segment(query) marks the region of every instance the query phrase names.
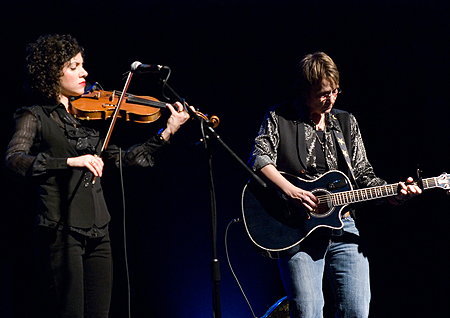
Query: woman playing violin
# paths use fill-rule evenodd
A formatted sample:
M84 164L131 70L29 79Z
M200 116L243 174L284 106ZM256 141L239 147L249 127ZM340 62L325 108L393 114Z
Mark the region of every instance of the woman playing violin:
M42 267L42 276L46 288L49 311L44 317L108 317L112 287L112 261L108 225L110 218L103 194L100 180L103 172L103 158L97 155L103 141L96 130L84 126L72 116L70 98L84 93L88 73L83 66L84 50L71 35L47 35L39 38L36 42L29 45L27 59L27 84L34 96L36 104L30 107L22 107L15 112L16 129L7 149L5 160L7 166L17 174L32 179L39 188L40 200L37 216L36 239L39 263ZM121 153L113 146L108 147L101 156L126 165L153 166L155 151L167 144L171 136L188 120L189 116L180 103L175 104L181 111L177 112L172 105L167 105L171 113L164 130L156 136Z

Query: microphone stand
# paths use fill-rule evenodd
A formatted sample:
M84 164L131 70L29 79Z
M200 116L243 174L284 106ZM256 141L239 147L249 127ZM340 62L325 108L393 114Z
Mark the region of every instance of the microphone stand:
M261 186L266 187L265 182L260 179L226 144L215 131L211 125L209 120L197 115L191 108L186 105L185 100L178 95L167 83L167 81L163 80L163 87L169 89L179 102L183 104L184 109L189 113L191 117L199 121L202 129L203 141L207 158L209 178L211 219L212 235L212 249L211 272L211 276L213 284L213 318L221 318L220 297L220 268L219 261L217 257L217 214L215 194L212 169L212 155L210 145L209 143L211 139L217 140L228 152L231 156L237 160L242 167L249 172L252 176Z

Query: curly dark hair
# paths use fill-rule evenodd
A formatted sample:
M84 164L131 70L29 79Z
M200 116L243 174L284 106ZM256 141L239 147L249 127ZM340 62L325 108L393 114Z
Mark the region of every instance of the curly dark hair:
M84 56L84 50L79 44L76 39L69 35L47 35L39 37L37 41L29 44L27 48L26 67L27 76L26 81L26 86L33 95L34 98L44 102L56 102L60 92L60 80L63 75L63 71L64 65L80 52Z

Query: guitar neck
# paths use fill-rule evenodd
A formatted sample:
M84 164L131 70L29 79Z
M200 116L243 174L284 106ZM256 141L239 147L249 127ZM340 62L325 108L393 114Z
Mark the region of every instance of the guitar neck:
M374 187L355 190L341 192L332 194L332 200L333 206L339 206L371 200L393 196L398 195L398 184L392 184L388 185ZM428 178L426 179L422 179L423 188L424 190L433 188L440 187L438 178ZM414 181L413 184L415 185L419 185L419 181Z

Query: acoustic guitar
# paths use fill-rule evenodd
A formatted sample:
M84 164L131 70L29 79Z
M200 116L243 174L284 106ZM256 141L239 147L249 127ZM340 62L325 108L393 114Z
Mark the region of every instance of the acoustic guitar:
M250 180L245 186L242 193L242 207L243 219L247 233L255 247L264 255L273 258L279 258L294 250L303 240L318 229L343 229L342 212L349 204L398 195L398 184L393 184L354 190L348 177L340 171L330 171L315 180L305 180L301 178L287 173L281 172L284 177L296 186L311 192L316 196L319 202L316 210L312 212L306 210L301 203L286 198L279 192L269 186L265 188L261 186L254 180ZM443 173L439 177L423 179L413 182L424 190L439 187L450 191L449 174Z

